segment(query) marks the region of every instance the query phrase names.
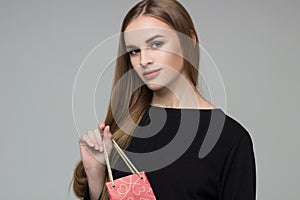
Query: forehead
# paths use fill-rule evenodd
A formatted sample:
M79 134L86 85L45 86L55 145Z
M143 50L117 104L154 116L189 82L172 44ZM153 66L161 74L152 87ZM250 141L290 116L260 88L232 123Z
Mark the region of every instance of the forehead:
M126 31L142 28L153 27L161 28L165 28L172 29L172 27L168 25L168 24L157 18L150 16L144 15L142 15L132 20L128 25L125 30Z
M172 35L174 35L176 31L169 25L162 21L154 17L143 15L132 20L126 28L124 32L124 37L125 43L130 43L142 40L146 40L152 36L155 35L162 35L166 37L172 37Z

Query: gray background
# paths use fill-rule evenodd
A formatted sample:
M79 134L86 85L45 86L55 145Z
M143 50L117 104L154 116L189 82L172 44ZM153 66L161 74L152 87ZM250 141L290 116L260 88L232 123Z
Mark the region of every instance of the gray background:
M86 56L95 46L109 37L119 32L122 19L129 8L137 2L132 0L90 1L8 1L0 0L0 60L1 102L0 106L1 128L0 153L1 162L0 169L0 199L75 199L74 194L68 192L68 185L71 179L75 164L80 157L72 111L72 91L77 71ZM300 1L295 0L283 1L274 0L254 1L203 1L181 0L191 15L203 45L208 51L216 63L224 81L227 98L227 114L238 120L251 134L255 147L258 181L258 199L300 199L298 182L300 164L297 152L299 148L299 130L297 126L299 122L299 72L299 35ZM99 115L103 116L106 110L106 103L101 106L97 105ZM91 121L91 129L96 127L95 121Z

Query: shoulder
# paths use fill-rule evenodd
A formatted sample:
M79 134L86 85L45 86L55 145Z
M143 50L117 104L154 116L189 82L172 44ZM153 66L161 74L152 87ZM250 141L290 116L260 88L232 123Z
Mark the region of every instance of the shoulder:
M220 157L225 158L234 146L240 143L241 139L248 140L248 143L252 143L250 135L246 128L237 120L227 114L221 109L215 109L211 111L200 111L202 115L200 120L202 124L205 124L204 135L204 139L199 137L199 141L202 143L200 149L199 156L204 157L208 155Z
M213 114L210 118L209 125L207 133L207 141L213 141L215 137L216 138L216 142L214 146L214 149L219 152L218 153L222 152L226 154L226 152L228 153L233 147L241 143L241 141L245 141L242 143L248 143L252 146L252 140L249 131L236 119L225 113L223 110L219 109L220 110L214 110L216 111L211 113Z
M251 136L249 132L244 125L243 125L235 118L227 114L225 114L225 120L224 125L221 136L220 137L220 142L227 146L227 148L231 149L232 148L242 143L247 143L251 145L252 147L252 140Z
M253 155L253 147L251 138L249 133L247 129L236 119L227 114L221 109L218 109L211 112L211 116L209 115L205 115L211 120L207 120L208 124L208 127L205 132L204 140L201 140L201 144L199 154L199 158L205 158L213 162L218 162L215 164L222 167L230 155L244 154L247 155Z

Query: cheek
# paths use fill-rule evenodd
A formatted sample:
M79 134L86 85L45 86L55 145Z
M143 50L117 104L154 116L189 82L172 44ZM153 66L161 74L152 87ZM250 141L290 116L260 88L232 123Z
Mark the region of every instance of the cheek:
M133 69L137 75L141 78L142 78L143 74L142 76L143 73L142 68L139 66L133 66Z
M140 66L139 65L139 59L138 61L137 56L133 56L135 57L130 57L130 62L133 68Z
M160 58L165 58L161 60L162 62L162 64L166 65L166 66L176 70L176 71L180 71L183 67L183 58L179 55L172 53L166 53L165 55Z
M173 66L179 69L181 69L183 66L183 58L181 56L177 55L172 55L172 59L171 60L173 64Z

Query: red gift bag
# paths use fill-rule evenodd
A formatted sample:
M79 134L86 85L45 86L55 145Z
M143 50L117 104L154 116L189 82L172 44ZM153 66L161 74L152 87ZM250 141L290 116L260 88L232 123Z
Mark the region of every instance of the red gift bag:
M103 142L105 160L107 165L108 173L110 182L105 183L108 191L108 195L111 200L156 200L156 198L146 175L144 171L140 172L138 171L122 150L113 139L112 141L114 146L120 156L124 161L129 168L133 174L114 180L113 178L105 143Z

